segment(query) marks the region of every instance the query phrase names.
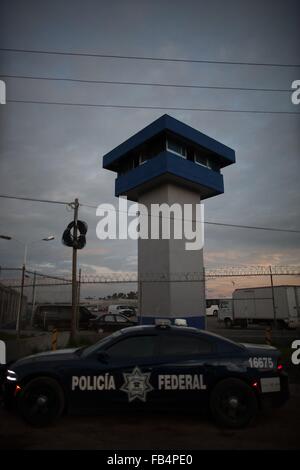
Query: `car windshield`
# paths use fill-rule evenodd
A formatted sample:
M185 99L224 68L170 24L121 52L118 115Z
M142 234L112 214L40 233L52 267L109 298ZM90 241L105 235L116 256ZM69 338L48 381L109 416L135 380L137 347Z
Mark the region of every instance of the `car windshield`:
M107 343L111 341L111 339L115 338L122 335L122 331L118 330L112 334L105 337L100 340L96 343L90 346L78 349L78 353L83 357L85 357L93 353L99 349Z

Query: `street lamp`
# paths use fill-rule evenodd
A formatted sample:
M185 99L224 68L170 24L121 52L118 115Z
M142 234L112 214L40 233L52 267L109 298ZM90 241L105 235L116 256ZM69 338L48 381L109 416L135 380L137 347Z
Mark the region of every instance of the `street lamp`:
M44 241L50 241L55 239L56 238L52 235L48 236L41 239L28 242L25 243L17 239L10 236L4 235L0 235L0 238L8 241L12 240L17 242L24 246L24 252L22 270L21 286L21 290L19 304L17 317L16 322L16 328L18 339L20 336L21 318L22 306L22 302L24 290L25 274L25 268L27 259L27 255L28 245L30 245L37 242ZM35 278L34 280L34 285L35 283Z
M34 243L36 243L42 241L50 241L55 239L54 235L51 235L47 237L29 242L24 242L17 239L13 237L5 235L0 235L0 238L6 240L10 241L11 240L15 241L20 244L24 246L23 265L26 265L27 257L28 246Z

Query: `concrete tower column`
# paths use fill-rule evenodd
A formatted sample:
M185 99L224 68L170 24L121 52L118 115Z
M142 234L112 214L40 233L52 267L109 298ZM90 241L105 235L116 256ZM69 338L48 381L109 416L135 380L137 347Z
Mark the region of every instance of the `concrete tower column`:
M153 323L154 318L187 318L190 324L200 327L204 327L205 302L205 290L203 274L203 249L193 250L186 250L186 243L192 241L185 238L183 233L183 239L174 239L174 213L170 211L170 219L165 220L159 219L161 229L162 222L170 224L171 234L170 239L151 239L151 209L154 204L167 204L170 208L174 204L178 204L181 208L184 216L184 205L188 204L193 206L193 230L202 231L201 226L195 222L195 211L196 205L201 203L199 193L187 189L174 184L170 183L154 188L139 196L138 202L146 206L149 216L146 222L148 227L149 239L138 239L138 270L140 302L139 301L140 313L144 323ZM197 273L196 280L191 278L193 273ZM141 225L145 218L141 217ZM182 232L184 229L182 220ZM176 223L180 223L177 218Z

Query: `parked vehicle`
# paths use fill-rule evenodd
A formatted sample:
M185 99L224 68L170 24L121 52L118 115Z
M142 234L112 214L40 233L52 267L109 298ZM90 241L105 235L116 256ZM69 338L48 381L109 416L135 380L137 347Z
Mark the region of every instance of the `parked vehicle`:
M112 332L129 326L133 326L137 324L137 322L130 319L124 315L120 314L112 314L108 313L96 318L97 319L91 319L89 323L89 328L96 330L102 329L105 333L107 331Z
M137 314L136 310L134 306L127 306L123 304L121 305L113 305L109 306L108 311L107 313L114 314L119 314L123 315L127 317L131 320L133 321L137 321Z
M206 316L216 316L218 315L219 307L218 305L215 304L211 305L212 306L206 308Z
M72 305L68 304L38 304L35 310L33 323L35 327L41 328L46 331L50 331L54 328L62 329L70 329L71 325L72 311ZM86 329L88 326L90 321L94 316L87 308L83 306L78 306L78 325L79 329Z
M272 289L271 287L260 287L248 289L236 289L233 293L232 299L225 299L221 301L218 316L218 321L224 321L226 327L238 326L245 328L250 324L264 324L273 325L276 319L277 325L283 328L294 328L300 326L300 286L276 286Z
M110 314L118 313L122 313L122 311L127 310L125 311L131 310L134 314L135 312L135 307L130 305L123 304L120 304L116 305L110 305L107 313L112 313Z
M122 315L127 317L130 320L134 322L136 322L138 321L137 314L135 309L122 309L121 311L120 309L118 313Z
M179 409L191 409L197 421L195 410L209 410L214 419L223 427L236 428L244 427L253 421L260 408L281 407L289 398L288 377L280 360L280 352L272 346L235 343L218 335L194 328L173 326L165 321L155 326L139 326L123 329L103 338L97 343L86 348L67 349L33 355L10 364L7 370L3 385L5 406L16 410L30 425L45 426L52 423L64 413L96 413L102 410L126 410L130 412L158 409L162 414L171 409L175 416Z

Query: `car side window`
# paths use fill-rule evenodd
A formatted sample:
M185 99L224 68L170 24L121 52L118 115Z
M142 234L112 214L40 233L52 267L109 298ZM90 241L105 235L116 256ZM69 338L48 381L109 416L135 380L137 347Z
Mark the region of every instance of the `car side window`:
M141 335L137 336L133 336L123 339L111 346L106 349L106 351L110 357L115 358L143 358L152 357L156 355L157 349L158 339L156 335Z
M113 322L115 321L115 317L113 315L109 314L104 316L104 321L107 322Z
M212 345L210 342L196 336L178 335L167 335L162 337L160 347L160 354L163 356L190 356L202 354L208 354L212 352Z
M57 317L62 320L70 320L71 318L72 311L71 308L65 307L58 309L57 313Z
M80 307L80 318L82 319L86 319L91 317L91 312L87 309L84 307Z
M115 318L118 323L125 323L129 321L125 318L119 315L116 315Z
M43 310L42 311L42 315L46 317L48 320L51 319L55 319L59 317L59 314L56 309L55 311L53 308L47 308Z

